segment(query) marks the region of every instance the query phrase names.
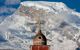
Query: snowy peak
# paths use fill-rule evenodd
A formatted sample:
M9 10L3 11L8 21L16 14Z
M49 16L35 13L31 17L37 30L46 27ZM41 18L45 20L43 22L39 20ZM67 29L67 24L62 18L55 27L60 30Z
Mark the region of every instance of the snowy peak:
M51 10L51 6L52 7L55 9L60 9L58 10L62 9L66 10L67 7L64 3L60 2L53 2L41 1L35 1L33 2L29 1L25 1L27 2L22 2L21 5L26 6L30 6L28 7L33 6L34 6L38 8L41 8Z
M21 2L21 5L28 6L32 6L36 5L37 7L37 5L50 6L58 6L65 7L66 5L62 2L53 2L41 1L36 1L32 2L30 1L24 1L26 2Z

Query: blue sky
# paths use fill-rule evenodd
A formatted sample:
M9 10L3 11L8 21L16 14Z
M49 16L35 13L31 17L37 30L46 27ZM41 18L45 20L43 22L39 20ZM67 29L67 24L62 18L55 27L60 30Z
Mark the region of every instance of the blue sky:
M19 7L20 3L20 2L24 1L28 1L26 0L0 0L0 16L6 16L10 15L15 12L18 7ZM62 2L66 4L69 8L74 9L76 10L74 11L80 12L80 0L44 0L44 1L57 2Z

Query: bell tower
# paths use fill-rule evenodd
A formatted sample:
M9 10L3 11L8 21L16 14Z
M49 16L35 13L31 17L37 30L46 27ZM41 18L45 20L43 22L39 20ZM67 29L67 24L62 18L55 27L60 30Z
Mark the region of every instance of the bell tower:
M41 14L45 13L44 12L39 10L36 10L32 12L34 16L35 14L37 17L36 16L37 26L38 30L37 28L38 32L37 31L36 35L33 39L33 46L32 44L30 49L33 50L49 50L49 45L47 45L47 40L43 33L42 34L41 25L40 18ZM40 15L40 16L39 17L39 15Z

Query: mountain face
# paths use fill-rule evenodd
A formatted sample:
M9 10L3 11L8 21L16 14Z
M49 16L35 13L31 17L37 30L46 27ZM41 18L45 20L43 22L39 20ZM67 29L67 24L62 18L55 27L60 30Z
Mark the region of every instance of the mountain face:
M34 44L33 43L32 40L34 36L35 36L37 31L38 31L37 23L40 19L41 25L41 29L43 33L46 37L48 40L47 39L48 43L46 44L50 45L50 50L74 50L78 47L80 46L80 38L79 40L80 35L79 31L80 27L80 21L79 23L80 17L80 13L76 12L73 10L67 7L64 3L60 2L51 2L37 1L33 2L29 1L24 1L26 2L22 2L20 6L15 13L10 16L5 18L0 24L0 39L1 37L0 43L1 41L0 45L0 49L5 48L3 49L8 49L8 48L12 49L15 48L15 50L30 50L30 45Z

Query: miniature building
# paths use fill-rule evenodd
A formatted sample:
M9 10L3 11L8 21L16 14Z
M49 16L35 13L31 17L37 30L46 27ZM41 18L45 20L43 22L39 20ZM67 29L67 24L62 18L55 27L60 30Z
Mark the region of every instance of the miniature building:
M34 16L35 17L36 15L36 19L35 19L37 22L38 31L36 35L33 39L33 45L31 45L31 50L49 50L49 45L47 45L47 39L46 38L41 31L41 24L40 17L43 13L44 14L45 11L41 10L33 10L32 12L32 16Z
M49 50L49 46L47 44L47 39L46 38L42 33L40 29L39 31L35 37L34 37L33 41L33 45L31 46L31 50Z

